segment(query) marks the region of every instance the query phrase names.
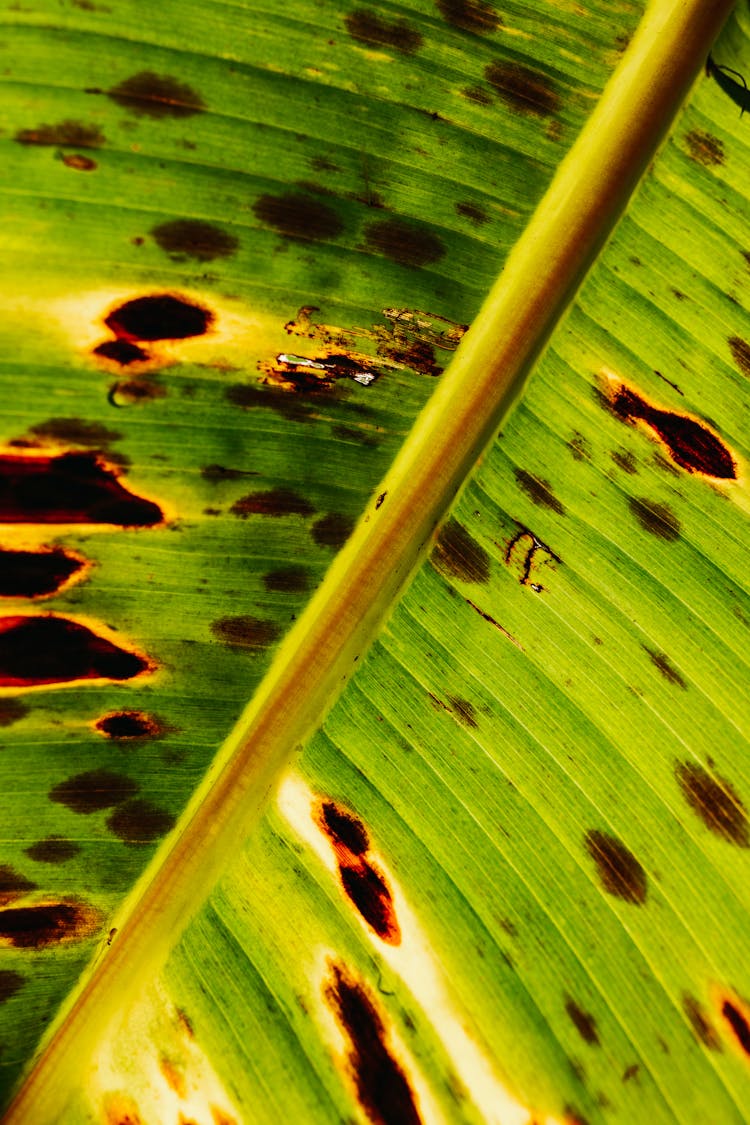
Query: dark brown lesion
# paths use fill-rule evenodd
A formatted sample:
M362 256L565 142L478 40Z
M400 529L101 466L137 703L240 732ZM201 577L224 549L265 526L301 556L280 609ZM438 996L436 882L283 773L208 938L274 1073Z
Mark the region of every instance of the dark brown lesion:
M487 584L490 576L490 555L470 534L467 530L455 517L450 517L441 529L431 556L431 560L437 569L448 578L457 578L463 582Z
M561 98L556 85L549 76L524 65L502 60L496 60L487 65L484 72L485 78L508 107L522 115L546 118L558 113L561 107Z
M585 835L584 840L587 852L595 864L600 881L605 892L635 906L645 904L648 894L648 878L644 869L635 856L625 844L615 836L601 830L590 830Z
M34 616L7 616L0 618L0 688L27 688L93 680L126 681L152 671L154 666L146 657L115 644L86 626L64 617L49 614Z
M675 776L685 801L710 831L727 842L741 848L750 848L750 830L746 808L733 785L725 778L714 772L710 772L697 762L676 762Z
M84 148L90 149L102 146L107 141L99 126L73 120L65 120L54 124L41 124L36 127L19 130L14 138L19 144L27 145Z
M0 597L14 597L35 598L46 597L59 592L77 577L82 577L81 571L85 568L85 560L61 548L34 551L8 550L0 548Z
M746 1003L736 995L728 995L724 994L719 997L719 1009L725 1030L729 1033L732 1042L742 1053L745 1057L750 1058L750 1009Z
M536 582L531 581L532 569L539 556L546 556L541 559L541 564L553 562L558 564L562 562L561 558L534 533L523 525L519 525L519 531L509 540L505 553L505 564L511 566L517 553L516 548L521 547L520 557L523 561L519 578L520 585L528 585L536 592L540 592L544 588Z
M155 716L142 711L124 710L106 713L94 723L94 728L106 738L118 741L132 741L160 739L171 733L174 729Z
M10 906L0 909L0 945L23 950L39 950L69 942L85 940L101 928L102 920L99 912L87 903L71 899L61 901L44 902L21 906Z
M86 91L93 94L106 93L110 99L135 116L157 118L185 118L202 112L207 108L200 94L185 82L168 75L160 75L150 71L141 71L129 77L107 91L96 89L90 89Z
M386 20L376 12L368 9L360 8L347 15L344 20L347 32L355 40L371 47L389 47L407 55L413 54L422 46L423 38L420 32L404 19Z

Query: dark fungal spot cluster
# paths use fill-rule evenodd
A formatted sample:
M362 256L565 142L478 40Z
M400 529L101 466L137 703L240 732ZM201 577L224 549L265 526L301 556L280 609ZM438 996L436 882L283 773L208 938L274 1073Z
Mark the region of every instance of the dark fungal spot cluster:
M721 1051L721 1042L718 1033L710 1021L704 1008L698 999L690 994L685 993L682 998L682 1007L697 1040L710 1050Z
M212 328L215 318L209 309L179 294L171 293L154 293L128 300L111 310L103 320L115 339L105 341L93 349L94 354L123 366L147 362L152 358L151 353L141 345L167 341L186 340L204 335Z
M89 815L108 809L113 809L106 823L111 832L129 845L151 843L169 831L174 826L174 817L168 812L137 796L139 785L128 776L104 769L97 769L75 775L53 787L49 794L50 800L63 805L76 814Z
M307 591L311 584L311 575L309 570L302 566L288 566L266 573L263 577L264 586L269 592L288 593L298 593Z
M734 995L733 997L723 997L720 1002L720 1011L726 1029L730 1032L732 1041L742 1052L745 1056L750 1057L750 1015L747 1005Z
M11 906L0 909L0 947L4 945L26 950L38 950L65 942L86 939L100 926L99 915L89 905L74 901L64 901L21 906Z
M331 207L320 200L299 192L289 192L278 196L266 194L259 197L253 205L253 211L257 219L265 225L271 227L284 237L292 240L313 241L325 241L334 239L340 235L344 228L342 221Z
M61 159L65 166L77 171L88 172L96 170L98 166L96 161L92 158L79 153L72 153L70 154L62 154Z
M378 1125L421 1125L422 1120L418 1111L414 1093L402 1068L389 1048L383 1021L365 987L348 974L344 966L333 964L331 977L325 989L325 996L349 1042L349 1067L360 1104L368 1120Z
M390 889L385 878L372 859L368 858L369 838L363 823L349 811L331 801L322 801L318 811L317 823L332 844L337 859L339 876L343 890L367 925L385 942L391 945L400 945L401 935Z
M211 631L215 638L229 647L254 651L267 649L278 640L281 634L280 627L273 621L259 618L249 615L225 617L211 623Z
M462 725L472 729L477 728L478 724L476 717L476 710L474 706L470 701L458 696L448 696L447 700L453 713Z
M477 34L487 34L492 32L502 25L502 21L493 5L486 0L436 0L438 9L446 22L462 30Z
M548 481L517 467L513 472L517 483L533 503L538 506L547 508L562 516L566 513L563 505L554 494Z
M683 677L665 653L643 646L650 659L654 666L668 683L686 690L688 685Z
M250 493L237 500L230 509L233 515L243 519L253 515L276 518L296 515L305 518L313 514L315 510L311 503L302 496L290 489L278 488L268 491L259 491Z
M750 847L750 834L746 809L733 786L725 779L709 772L696 762L679 762L675 767L675 775L683 797L693 811L710 831L727 842L742 848Z
M432 564L447 577L471 583L488 583L490 574L490 556L473 538L459 521L452 516L441 530L431 556Z
M468 219L474 226L481 226L489 221L489 217L485 209L479 205L470 201L460 201L455 204L455 211L460 217Z
M618 468L629 475L635 475L638 471L635 459L632 453L627 450L613 450L610 455L613 462Z
M81 851L80 846L73 841L59 836L51 836L37 842L25 849L25 853L35 862L56 865L64 863L75 857Z
M0 548L0 597L45 597L57 592L83 568L83 561L60 548L35 551L14 551Z
M730 338L728 341L733 358L738 368L745 376L750 377L750 345L744 339L735 336Z
M537 593L542 591L543 587L536 581L531 581L532 570L538 562L545 563L561 563L561 558L531 530L523 525L519 525L519 530L512 536L507 545L504 558L506 565L510 567L516 560L521 559L519 578L520 585L527 585Z
M152 669L149 661L138 653L126 650L94 632L86 626L60 616L49 614L36 616L6 616L0 618L0 687L25 688L84 680L129 680Z
M533 116L543 118L549 117L559 112L561 101L560 96L554 83L547 75L520 64L500 60L496 60L487 65L484 72L485 78L505 104L511 109L526 116Z
M643 530L654 536L667 542L674 542L680 538L681 528L679 521L669 506L649 499L645 497L629 497L627 502L631 512L635 517Z
M634 905L642 905L646 901L648 890L648 879L645 871L631 851L615 836L600 830L591 830L586 833L584 840L587 852L594 862L602 886L606 893Z
M85 420L75 417L53 417L30 427L29 432L37 437L55 442L62 442L94 449L103 449L122 438L122 434L109 428L98 422Z
M98 126L71 120L65 120L55 124L41 124L37 127L20 130L15 135L16 142L26 145L85 148L89 149L101 147L107 140Z
M185 118L203 112L206 107L202 98L193 88L173 77L166 75L160 75L150 71L142 71L126 79L106 92L109 98L128 112L138 117L163 118ZM89 90L88 93L100 93L100 90Z
M175 817L170 813L160 808L149 801L141 798L136 798L117 806L107 820L107 825L111 832L125 843L131 845L143 845L152 843L159 839L172 829L175 823Z
M2 969L0 972L0 1004L7 1002L20 991L25 983L25 979L23 975L16 970Z
M367 247L372 251L383 256L400 265L413 268L421 268L436 262L445 255L445 248L441 240L431 232L400 219L393 218L380 220L368 224L364 232Z
M28 706L22 701L15 697L5 697L0 699L0 727L8 727L23 719L29 712Z
M141 711L124 710L111 712L98 719L94 725L95 729L106 738L118 741L129 741L160 738L169 732L169 728L156 717Z
M565 1001L565 1010L583 1041L592 1046L600 1046L600 1041L595 1018L586 1011L571 998L567 997Z
M202 220L179 219L156 225L150 233L161 249L175 261L184 261L187 257L199 262L207 262L231 256L239 249L239 241L236 237L217 225Z
M342 513L329 513L319 519L312 525L311 534L314 541L318 546L335 549L340 549L346 543L355 528L355 521L352 517Z
M686 134L685 138L688 154L693 161L707 167L723 165L725 161L724 149L722 142L711 134L703 130L695 129Z
M353 39L370 47L390 47L406 55L414 54L422 45L422 34L404 19L386 20L376 12L362 8L354 11L345 17L344 22L348 33Z
M0 867L0 904L6 904L20 896L36 889L36 884L14 868L3 863Z

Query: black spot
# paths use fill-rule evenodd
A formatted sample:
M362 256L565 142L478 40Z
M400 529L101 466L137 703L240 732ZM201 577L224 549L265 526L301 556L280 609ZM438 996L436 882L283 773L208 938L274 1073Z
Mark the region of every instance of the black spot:
M480 105L487 106L492 105L492 98L486 90L480 86L464 87L461 92L466 98Z
M560 515L565 515L565 508L552 492L549 482L523 470L516 468L514 474L517 483L528 496L534 504L548 508Z
M644 644L644 648L653 664L664 678L670 683L683 689L686 690L688 685L682 676L672 663L666 654L658 651L649 650Z
M21 949L39 949L68 940L87 938L96 927L95 918L91 909L71 902L64 902L22 907L6 907L0 911L0 942Z
M149 663L138 654L124 650L81 624L54 615L8 616L0 618L0 687L27 687L86 679L128 680L148 669Z
M565 1009L581 1037L587 1044L596 1046L601 1045L597 1030L595 1018L583 1009L571 998L566 998Z
M211 631L218 640L230 646L255 650L267 648L279 638L281 631L279 627L275 622L257 618L247 615L232 617L225 617L210 624Z
M630 451L622 450L613 450L610 455L614 463L623 471L632 476L637 473L637 468L636 461L633 455Z
M732 337L728 341L735 362L743 374L750 378L750 344L741 338L737 337Z
M39 551L13 551L0 549L0 596L13 597L32 597L49 595L57 590L84 565L82 561L67 554L62 548L53 550Z
M150 527L162 522L163 516L157 505L128 491L120 482L112 470L105 467L94 452L79 452L53 456L26 456L0 455L0 522L31 524L111 524L124 527Z
M146 844L155 841L171 830L175 823L175 816L143 799L136 799L127 802L116 809L107 819L107 825L113 833L127 844Z
M54 417L31 427L29 432L40 437L91 448L102 448L121 439L121 433L110 429L98 422L82 420L78 418Z
M117 337L132 341L153 341L165 339L187 339L205 334L213 324L214 316L209 310L184 298L170 294L154 294L129 300L117 308L105 318L105 324Z
M464 527L452 516L442 528L431 556L432 562L440 572L449 577L456 577L465 582L480 583L488 583L490 574L490 558L487 552L475 541Z
M80 846L73 841L57 836L52 836L40 841L25 849L25 853L36 862L54 864L61 864L68 861L80 852Z
M518 64L501 61L494 61L486 66L484 73L486 79L505 103L513 110L529 116L548 117L558 112L560 108L560 96L555 85L547 75Z
M338 867L344 891L364 920L382 940L395 946L400 943L401 937L390 890L383 876L365 859L361 859L356 863L343 863Z
M355 528L355 520L348 515L337 513L329 513L318 520L312 525L311 534L313 539L319 546L337 549L343 547Z
M200 95L188 85L170 76L156 74L149 71L144 71L132 76L107 92L111 99L129 112L137 116L157 118L171 117L184 118L202 112L206 107Z
M721 479L735 479L737 475L734 460L725 444L706 427L693 418L653 407L628 388L622 386L612 399L611 408L618 417L625 421L640 420L653 429L666 446L671 458L680 466L690 472L698 472ZM750 349L747 357L750 361Z
M750 1025L741 1010L727 999L722 1003L722 1015L729 1025L739 1045L746 1055L750 1055Z
M416 268L421 268L442 258L445 253L445 247L439 238L430 232L396 218L376 221L366 227L364 233L368 248L401 265Z
M53 787L49 793L50 800L65 806L75 813L87 815L112 807L129 799L136 793L139 787L137 783L127 776L103 769L97 769L75 775Z
M271 409L292 421L307 422L312 420L312 409L295 395L283 390L271 387L242 384L233 384L226 388L225 397L234 405L244 409L266 408Z
M431 343L421 340L413 340L409 342L402 342L397 345L388 344L379 346L378 352L393 361L404 367L435 378L443 372L443 368L436 363L435 350Z
M162 737L168 732L168 728L155 717L139 711L120 711L110 713L97 720L94 727L106 737L116 740L127 740L154 739Z
M373 1002L363 986L350 977L342 966L333 965L332 978L325 994L350 1042L349 1062L356 1086L358 1097L367 1119L375 1125L423 1125L415 1103L415 1099L403 1070L388 1048L384 1026Z
M106 341L93 349L94 354L113 361L124 367L134 363L148 360L149 356L147 352L136 344L128 340L122 339Z
M590 856L596 865L598 874L604 890L609 894L619 898L626 902L639 905L645 903L648 891L648 879L644 869L629 849L617 838L605 832L597 830L589 830L585 836L585 845Z
M63 154L61 158L64 165L75 170L80 171L87 172L95 170L98 166L96 160L78 153L73 154Z
M21 700L12 697L10 698L0 698L0 727L5 727L10 726L24 718L29 712L29 708Z
M745 807L732 785L725 779L709 772L695 762L683 762L676 765L675 774L684 798L708 829L726 841L742 848L750 847L750 835Z
M185 256L201 262L206 262L235 254L240 244L237 238L220 227L206 221L185 219L178 219L158 225L150 232L161 249L177 260L183 260Z
M336 239L342 232L345 226L334 210L322 201L301 193L289 192L283 195L277 196L266 194L259 197L253 206L253 211L259 221L274 228L278 233L290 239L320 241Z
M313 514L315 510L310 502L291 489L278 488L268 491L261 491L250 493L236 501L229 511L240 518L245 518L251 515L258 515L278 518L293 515L307 517Z
M420 48L423 40L420 32L403 19L389 21L381 18L377 13L364 9L358 9L345 17L345 26L350 36L358 41L374 47L383 46L391 47L405 54L412 54Z
M692 1029L698 1041L711 1050L721 1051L721 1043L718 1033L711 1023L698 999L686 992L682 998L682 1007L690 1023Z
M19 130L14 137L17 142L26 145L85 148L96 148L104 144L106 140L99 127L71 120L67 120L54 124L42 124L35 128Z
M725 160L723 144L719 139L704 131L695 129L688 133L685 138L690 158L698 163L707 167L724 164Z
M4 903L36 889L36 884L9 865L0 864L0 903Z
M22 974L14 970L2 969L0 972L0 1003L8 1002L24 985L25 979Z
M460 216L467 219L476 226L482 225L488 221L489 217L484 209L480 206L472 202L464 201L455 204L456 213Z
M355 856L362 856L369 848L369 837L364 825L359 819L350 812L331 801L323 801L321 808L322 827L333 843L342 847Z
M255 472L251 471L228 468L217 464L212 464L203 467L201 470L201 477L206 480L212 483L220 483L226 481L232 481L242 479L249 476L257 475Z
M672 511L667 505L651 501L647 498L628 498L628 504L633 515L637 518L643 529L658 538L672 542L680 538L681 527L679 521Z
M478 725L476 718L476 711L474 705L468 700L458 697L447 696L447 699L454 713L461 723L470 728L476 728Z
M454 26L466 31L478 34L487 34L502 26L502 22L493 5L484 0L436 0L438 9L446 21Z
M300 566L290 566L269 572L262 577L267 590L275 592L290 593L303 592L310 588L311 575L307 568Z

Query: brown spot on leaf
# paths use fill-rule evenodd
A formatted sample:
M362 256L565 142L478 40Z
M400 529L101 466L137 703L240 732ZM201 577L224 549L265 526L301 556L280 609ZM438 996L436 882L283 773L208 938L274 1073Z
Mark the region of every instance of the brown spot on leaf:
M93 452L75 452L56 456L30 456L0 455L0 522L31 524L111 524L123 527L151 527L163 521L162 513L156 504L130 492L121 484L116 474Z
M480 206L474 203L467 201L463 201L455 204L456 213L460 216L467 219L476 226L486 223L489 219L486 211Z
M51 615L35 616L6 616L0 618L0 687L28 687L90 679L128 680L151 668L149 662L137 653L123 649L84 626L68 619Z
M226 388L225 396L230 403L243 409L267 408L273 410L292 421L303 422L311 421L312 408L288 391L268 386L256 386L245 384L232 384Z
M422 34L404 19L399 19L391 21L384 19L375 12L365 9L358 9L345 17L344 21L348 34L357 41L373 47L385 46L394 48L404 54L412 54L422 46Z
M136 344L128 340L122 339L117 339L104 342L93 349L94 354L117 363L122 366L128 366L134 363L147 361L150 357L146 351Z
M146 844L154 842L171 830L175 823L175 816L144 799L133 799L119 806L107 819L107 826L112 832L127 844Z
M132 1097L121 1092L113 1092L106 1095L103 1103L104 1115L104 1125L145 1125L138 1110L137 1104Z
M519 64L496 60L486 66L484 73L486 79L505 103L513 110L528 116L548 117L558 112L560 108L560 96L553 81L542 73Z
M668 682L685 690L686 690L688 685L682 676L672 663L667 655L663 652L655 651L643 646L651 661L660 673Z
M384 877L367 859L361 858L355 863L343 863L338 867L344 891L364 920L382 940L391 945L400 945L401 937L390 890Z
M229 257L235 254L240 244L236 237L217 225L202 220L178 219L157 225L150 232L161 249L178 262L190 257L199 262L213 261L218 258Z
M448 696L447 698L452 710L461 723L470 728L476 728L478 725L476 718L476 710L473 704L468 700L458 697Z
M464 87L461 92L463 96L479 105L488 106L492 104L492 98L488 92L480 86L473 86L469 87Z
M253 471L228 468L218 464L205 465L201 470L201 477L211 483L221 483L227 481L239 480L248 477L258 475Z
M117 338L132 341L176 340L195 337L205 334L213 324L214 316L209 310L182 296L166 293L159 293L136 298L123 303L109 313L104 322Z
M157 74L150 71L142 71L130 77L108 91L108 96L117 104L136 116L158 118L172 117L181 118L192 116L203 111L206 107L202 98L192 87L170 76Z
M695 762L683 762L676 765L675 774L684 798L708 829L726 841L742 848L750 847L750 835L745 807L732 785L725 779L716 774L712 774Z
M20 699L12 698L0 698L0 727L5 727L10 726L24 718L29 712L29 708Z
M587 1044L596 1046L600 1045L595 1018L578 1005L573 999L568 997L565 1004L566 1011L581 1037Z
M581 433L574 431L567 444L569 450L574 460L579 461L586 460L588 462L591 458L590 446L586 438Z
M637 467L635 459L632 453L626 450L613 450L610 455L614 463L623 471L630 475L637 474Z
M49 793L50 800L63 805L77 814L88 815L114 806L128 800L136 793L139 787L137 783L127 776L103 769L97 769L75 775L53 787Z
M740 370L745 376L750 377L750 345L746 341L739 337L732 337L728 341L734 360Z
M685 992L682 998L682 1006L694 1033L699 1042L711 1050L721 1051L721 1043L718 1033L708 1018L703 1007L697 998Z
M62 154L62 161L65 166L77 171L88 172L96 170L98 166L96 160L78 153L73 154Z
M318 820L319 825L332 842L334 848L354 856L361 856L366 853L369 848L369 839L367 831L363 823L353 813L332 801L324 801L321 805Z
M724 999L721 1006L721 1014L733 1036L734 1040L746 1056L750 1056L750 1023L746 1007L738 1001L733 1001L729 999Z
M172 1060L163 1055L159 1059L159 1068L167 1084L179 1098L184 1099L187 1095L187 1087L184 1074L175 1064Z
M307 517L313 514L315 510L311 503L302 496L292 490L283 488L279 488L268 491L261 491L250 493L236 501L229 511L240 518L246 518L251 515L258 515L277 518L293 515Z
M589 830L585 836L585 845L590 856L594 862L604 890L609 894L629 903L639 905L645 903L648 891L648 879L645 871L631 851L618 838L599 830Z
M25 850L27 855L36 862L52 864L61 864L68 861L80 852L80 846L71 840L56 836L51 836L37 842Z
M307 591L310 587L311 577L309 570L301 566L288 566L269 572L262 577L266 589L273 592L294 593Z
M115 711L107 714L98 719L94 725L96 730L106 737L115 740L129 740L158 739L168 733L169 728L156 717L141 711Z
M350 516L338 513L329 513L315 522L311 529L312 538L317 545L337 549L343 547L353 531L356 521Z
M93 908L83 903L71 901L38 904L23 907L11 906L0 909L0 944L21 949L41 949L64 942L86 939L101 925L99 915Z
M247 615L232 617L226 617L211 623L211 631L215 637L223 643L230 646L254 650L264 649L270 646L279 638L281 631L279 626L273 621L261 619Z
M84 566L83 561L60 548L52 550L32 551L18 551L4 550L0 548L0 596L9 597L44 597L56 592Z
M724 164L725 159L722 141L705 131L696 129L689 132L685 138L689 155L691 159L707 167Z
M449 577L456 577L465 582L480 583L488 583L490 573L490 558L487 552L475 541L464 527L452 516L442 528L431 556L432 562L440 572Z
M343 966L332 964L332 977L325 990L326 998L348 1038L350 1046L348 1060L350 1071L362 1109L372 1125L422 1125L415 1098L403 1069L390 1051L383 1021L365 987L351 977Z
M416 268L420 268L437 261L445 255L445 247L439 238L431 232L399 219L394 218L375 221L367 225L364 232L368 248L401 265Z
M517 467L513 472L517 483L532 501L536 505L548 508L560 515L565 515L565 508L552 491L549 482Z
M37 885L10 865L0 863L0 904L5 904L35 889Z
M14 139L20 144L29 145L84 148L95 148L104 144L106 139L97 125L89 125L72 120L67 120L54 124L42 124L35 128L24 129L17 132Z
M56 442L72 444L90 448L102 448L121 439L122 433L110 429L98 422L72 417L54 417L30 427L29 432L35 436L52 440Z
M283 236L291 239L319 241L336 239L342 232L345 227L336 212L327 204L306 194L289 192L283 195L275 196L268 194L261 195L253 206L253 212L259 221L273 228Z
M431 343L421 340L414 340L407 343L379 347L378 352L404 367L433 377L437 376L443 372L443 367L436 364L435 349Z
M0 969L0 1004L5 1003L20 991L25 983L25 977L20 973L14 970Z
M681 527L677 518L667 505L644 498L631 497L627 500L631 511L638 521L643 529L656 537L669 542L673 542L680 538Z
M485 0L436 0L438 9L447 22L460 29L478 34L487 34L502 26L502 22L493 5Z

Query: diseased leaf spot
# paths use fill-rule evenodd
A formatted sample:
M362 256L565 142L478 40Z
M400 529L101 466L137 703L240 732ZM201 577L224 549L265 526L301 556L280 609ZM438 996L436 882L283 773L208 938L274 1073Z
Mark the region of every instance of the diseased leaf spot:
M8 616L0 618L0 687L28 687L90 679L128 680L150 669L149 662L137 653L123 649L84 626L65 618L51 615L37 616Z
M232 617L226 617L211 623L211 631L215 637L223 643L232 647L254 650L266 649L280 638L281 631L278 625L273 621L261 619L247 615Z
M670 683L683 689L686 690L688 685L682 676L672 663L666 654L658 651L654 651L644 646L643 646L653 664L664 678Z
M172 117L181 118L192 116L203 111L206 107L200 95L188 85L170 76L156 74L149 71L142 71L130 77L107 92L108 96L117 104L136 116L158 118Z
M55 124L42 124L35 128L24 129L17 132L14 139L19 143L25 145L85 148L96 148L104 144L106 139L97 125L89 125L72 120L66 120Z
M434 377L438 376L443 372L443 368L436 363L435 349L429 342L422 340L414 340L407 344L403 343L396 346L390 345L381 346L380 351L384 356L404 367Z
M114 806L130 799L137 791L139 787L137 783L127 776L103 769L97 769L75 775L53 787L49 793L50 800L63 805L77 814L88 815Z
M297 515L303 517L308 517L313 514L315 510L311 503L293 490L280 488L267 491L261 491L250 493L236 501L229 510L238 518L246 518L251 515L258 515L275 518Z
M9 865L3 864L0 867L0 904L6 903L35 889L37 885L15 869Z
M326 987L325 996L350 1042L349 1064L361 1106L369 1121L376 1125L421 1125L421 1120L410 1085L398 1061L391 1053L387 1044L385 1028L376 1007L363 986L350 977L343 966L333 965L331 982Z
M65 166L77 171L88 172L96 170L98 166L95 160L81 154L76 153L74 154L63 154L61 159Z
M455 208L456 212L459 216L467 219L476 226L482 225L489 221L489 217L484 209L480 206L469 201L460 201L455 204Z
M502 22L493 5L484 0L437 0L437 6L444 19L449 23L460 29L478 34L487 34L502 26Z
M256 386L245 384L233 384L226 388L225 395L228 401L234 405L243 409L251 409L262 408L271 409L292 421L301 422L311 422L312 408L286 391L272 387Z
M2 969L0 972L0 1004L5 1003L20 991L25 983L25 977L20 973L14 970Z
M599 830L589 830L585 836L585 843L588 853L595 864L603 889L609 894L629 903L637 905L645 903L648 891L648 879L645 871L631 851L618 838Z
M697 998L685 992L682 998L682 1007L688 1019L696 1039L709 1049L718 1051L722 1049L719 1035L707 1016L704 1009Z
M28 706L20 700L16 698L2 698L0 701L0 727L5 727L10 726L24 718L29 712Z
M213 324L214 316L209 310L183 297L170 294L153 294L130 300L119 306L106 317L104 322L119 340L141 341L173 340L191 338L205 334Z
M104 1125L145 1125L143 1120L138 1110L137 1104L132 1097L121 1092L109 1093L105 1096L103 1105L105 1116Z
M589 443L585 437L577 431L574 431L570 439L566 444L574 460L579 461L591 461L591 453Z
M121 439L122 433L110 429L98 422L66 417L54 417L31 427L29 432L39 437L77 445L89 448L102 448Z
M117 339L104 342L93 349L94 354L113 361L123 366L128 366L134 363L146 361L150 358L148 352L133 342L123 339Z
M721 1013L731 1030L737 1043L745 1054L750 1056L750 1024L741 1008L727 999L722 1004Z
M340 864L339 871L344 891L365 921L384 942L393 945L400 944L401 936L389 887L383 877L371 863L361 857L356 864Z
M724 149L721 141L706 131L695 129L688 133L685 138L689 155L692 160L707 167L719 165L723 165L725 161Z
M560 515L565 515L565 508L552 491L549 482L522 469L516 468L514 474L517 484L524 491L534 504L550 509Z
M83 561L69 554L64 550L59 548L54 550L36 551L13 551L0 549L0 596L9 597L38 597L47 596L57 591L83 567Z
M124 527L151 527L163 521L162 512L156 504L130 492L121 484L114 471L105 466L94 452L76 452L55 456L26 456L0 455L0 522L31 524L109 524Z
M656 537L669 542L673 542L679 539L681 530L680 523L672 511L667 505L644 498L630 497L627 501L631 511L638 521L643 529Z
M732 785L725 779L716 774L712 775L696 762L676 763L675 774L684 798L708 829L728 842L742 848L750 847L750 835L745 807Z
M439 571L449 577L455 577L463 581L473 583L488 583L490 574L490 556L472 537L460 522L451 517L441 530L431 557L432 562Z
M528 116L548 117L558 112L561 104L560 96L554 83L544 74L521 65L502 61L494 61L486 66L484 73L486 79L505 103L513 110Z
M220 227L206 221L186 219L179 219L160 224L151 230L152 235L161 249L178 261L190 258L200 262L207 262L220 258L229 257L235 254L240 244L237 238Z
M391 47L405 54L412 54L422 46L422 34L403 19L389 21L381 18L377 13L364 9L358 9L345 17L344 21L347 31L352 38L373 47L384 46Z
M344 545L354 530L355 520L350 516L338 513L329 513L318 520L312 525L311 534L313 539L319 546L338 549Z
M432 233L399 219L394 218L376 221L367 225L364 232L367 245L369 249L388 258L400 265L415 268L421 268L437 261L445 255L445 248L441 240Z
M25 850L26 854L35 862L53 864L62 864L76 856L81 850L79 845L72 841L58 836L52 836L39 841Z
M201 477L213 484L242 479L251 476L258 475L253 471L249 471L229 468L216 464L212 464L203 467L201 470Z
M488 106L492 104L492 98L488 92L480 86L464 87L461 92L463 96L479 105Z
M310 587L311 581L311 574L305 567L297 566L289 566L269 572L262 577L267 591L285 593L295 593L307 591Z
M565 1003L566 1011L582 1039L589 1045L600 1046L600 1041L595 1018L578 1005L572 998L568 997Z
M471 728L476 728L478 725L476 718L476 711L474 705L469 701L460 697L448 696L447 698L452 710L461 723L465 726Z
M283 236L291 239L316 241L333 240L341 234L344 228L343 222L332 208L320 200L301 193L290 192L279 196L267 194L260 196L253 206L253 211L257 219L264 224L273 228Z
M64 942L85 939L97 929L100 923L99 915L88 905L69 901L43 904L24 907L7 907L0 910L0 943L20 949L41 949Z
M146 844L154 842L171 830L175 823L175 816L144 799L134 799L118 807L107 819L107 825L112 832L127 844Z
M732 355L738 367L743 374L750 378L750 345L744 339L737 337L732 337L728 341Z
M369 848L369 839L367 831L363 823L354 814L331 801L323 801L321 808L320 825L335 847L345 850L355 856L362 856Z
M108 738L115 740L132 740L155 739L162 737L168 732L168 727L155 717L140 711L119 711L106 714L95 722L95 729Z
M610 453L613 462L623 471L629 475L633 475L637 473L637 467L635 459L632 453L626 450L615 450Z

